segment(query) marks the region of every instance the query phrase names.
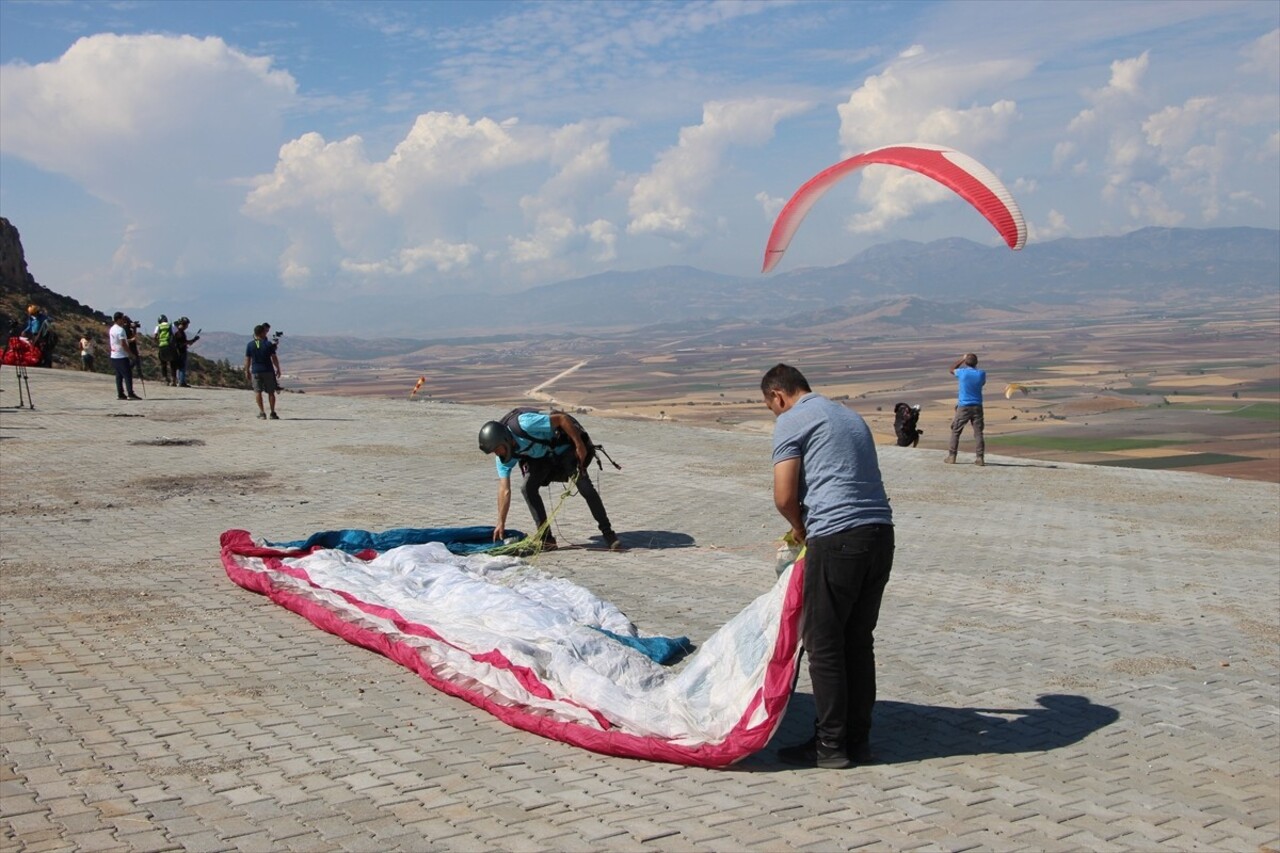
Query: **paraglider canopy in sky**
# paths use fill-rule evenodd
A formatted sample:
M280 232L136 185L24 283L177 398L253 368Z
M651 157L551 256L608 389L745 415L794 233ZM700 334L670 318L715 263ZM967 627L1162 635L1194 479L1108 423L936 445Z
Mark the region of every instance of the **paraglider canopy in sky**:
M1019 207L1006 187L992 172L971 157L955 150L936 145L913 143L888 146L863 153L825 169L800 187L784 207L776 219L766 248L762 272L767 273L777 265L810 208L836 183L849 174L867 165L877 164L897 166L911 170L937 181L965 199L993 225L1011 249L1018 250L1025 245L1027 234L1026 225Z

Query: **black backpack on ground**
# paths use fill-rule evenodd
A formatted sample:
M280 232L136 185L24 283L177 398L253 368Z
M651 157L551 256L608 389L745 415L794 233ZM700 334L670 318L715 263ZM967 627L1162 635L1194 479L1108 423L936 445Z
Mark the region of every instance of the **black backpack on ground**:
M920 412L918 406L912 406L904 402L898 402L894 408L895 417L894 422L895 433L897 438L897 445L903 447L916 446L923 431L917 428Z

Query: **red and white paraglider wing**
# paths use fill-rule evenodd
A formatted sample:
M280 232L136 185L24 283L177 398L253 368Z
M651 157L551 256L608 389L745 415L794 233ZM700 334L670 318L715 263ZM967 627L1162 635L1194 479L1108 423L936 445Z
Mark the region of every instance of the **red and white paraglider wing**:
M1027 234L1026 225L1018 205L1006 187L991 171L969 156L954 150L935 145L911 144L889 146L860 154L827 168L804 184L786 204L775 221L766 249L762 272L768 272L778 263L807 212L833 185L852 172L871 164L890 165L908 169L928 177L947 187L965 199L994 226L1011 249L1018 250L1025 245Z

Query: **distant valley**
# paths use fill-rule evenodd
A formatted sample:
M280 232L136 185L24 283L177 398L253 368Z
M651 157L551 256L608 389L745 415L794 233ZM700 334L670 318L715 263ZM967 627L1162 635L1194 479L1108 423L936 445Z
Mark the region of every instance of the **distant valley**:
M541 335L429 342L411 351L353 362L284 338L280 355L289 391L398 398L413 406L455 401L491 407L495 416L515 405L553 405L591 417L643 418L697 426L767 432L773 420L759 400L758 377L772 364L783 360L801 367L819 392L847 402L867 419L880 443L893 443L893 405L900 401L922 406L923 448L945 449L955 390L948 368L968 349L978 352L989 375L986 410L990 467L992 454L1143 468L1177 469L1280 482L1280 322L1275 297L1172 301L1161 308L1101 297L1077 304L1028 306L1025 310L942 303L904 296L857 311L837 311L784 321L731 321L660 325L586 335Z

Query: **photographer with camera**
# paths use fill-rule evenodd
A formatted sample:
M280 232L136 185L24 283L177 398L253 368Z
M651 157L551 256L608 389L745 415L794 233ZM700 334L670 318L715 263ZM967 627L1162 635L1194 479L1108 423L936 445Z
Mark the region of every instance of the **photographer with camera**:
M200 337L198 329L194 337L187 338L187 331L190 322L189 318L182 316L177 322L173 332L172 341L174 362L175 382L178 387L186 388L191 387L187 381L188 350L190 345L198 341Z
M134 393L131 354L129 347L130 325L127 317L121 312L115 312L112 325L109 330L109 357L114 370L118 399L123 400L138 400L143 399Z
M974 465L985 466L984 415L982 389L985 384L986 371L978 368L978 356L970 351L954 364L951 371L958 381L958 394L947 456L943 459L945 463L954 464L957 456L959 441L966 423L971 423L975 442L975 454Z
M140 322L133 320L126 314L123 318L122 326L126 334L125 344L131 371L136 370L137 378L144 381L143 369L138 340L138 332L141 326Z
M259 412L258 419L269 419L263 403L263 394L267 393L270 406L269 420L279 420L276 410L276 394L279 389L278 381L281 374L281 370L276 352L276 343L267 339L268 324L260 324L254 328L254 338L247 345L244 367L246 379L250 380Z

